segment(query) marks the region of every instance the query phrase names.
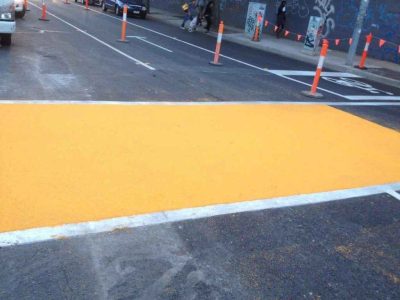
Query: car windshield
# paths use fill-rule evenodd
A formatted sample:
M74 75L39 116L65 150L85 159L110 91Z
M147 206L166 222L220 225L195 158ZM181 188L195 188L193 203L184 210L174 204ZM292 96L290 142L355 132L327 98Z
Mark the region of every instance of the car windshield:
M125 0L125 4L126 3L134 5L143 5L143 0Z

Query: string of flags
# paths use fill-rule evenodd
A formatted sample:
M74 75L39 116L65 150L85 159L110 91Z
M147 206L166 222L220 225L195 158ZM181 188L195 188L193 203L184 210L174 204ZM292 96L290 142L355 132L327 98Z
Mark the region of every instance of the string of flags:
M400 45L390 41L388 41L382 38L373 36L375 37L372 38L378 41L378 44L381 49L385 44L389 44L394 46L396 47L399 54L400 56ZM338 46L343 42L347 42L349 46L353 44L353 39L351 38L333 38L329 39L326 39L326 40L334 42L335 45ZM292 35L294 35L294 37L297 41L301 41L305 36L301 34L291 32L285 29L284 33L284 37L288 37ZM266 28L270 25L273 26L273 32L277 32L279 28L277 25L270 23L267 19L264 24L265 29Z

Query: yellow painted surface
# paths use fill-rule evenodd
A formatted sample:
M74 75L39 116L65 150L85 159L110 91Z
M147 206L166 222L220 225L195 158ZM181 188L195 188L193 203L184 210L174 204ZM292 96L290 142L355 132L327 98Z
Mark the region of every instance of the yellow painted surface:
M273 197L365 186L400 181L400 134L330 107L320 106L279 106L265 105L199 106L111 106L77 105L0 105L0 232L123 216L166 210Z

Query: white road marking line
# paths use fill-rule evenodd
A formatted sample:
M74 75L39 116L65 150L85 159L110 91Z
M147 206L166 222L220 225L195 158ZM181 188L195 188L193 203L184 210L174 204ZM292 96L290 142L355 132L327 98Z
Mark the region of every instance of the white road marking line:
M281 74L275 74L268 69L259 67L242 61L222 54L220 56L227 59L250 67L261 71L270 73L285 79L304 85L310 87L313 85ZM179 42L187 45L204 51L210 53L214 54L214 51L205 48L179 39L157 31L131 22L127 21L128 24L159 35ZM346 96L326 89L318 87L318 90L326 92L348 100L352 100ZM89 8L89 10L102 15L118 20L120 20L120 18ZM70 3L79 7L80 6L74 3ZM376 105L375 103L371 105ZM391 104L386 104L389 105Z
M270 73L283 75L288 76L309 76L314 77L315 75L315 71L308 71L288 70L268 70ZM349 73L335 72L322 72L321 76L328 77L341 77L356 78L360 78L360 76L353 74Z
M335 191L275 198L267 200L263 200L247 201L229 204L213 205L195 208L191 208L125 217L114 218L105 220L63 225L60 226L36 228L32 229L0 233L0 247L4 247L41 242L54 239L60 237L64 238L111 231L123 228L132 228L174 222L204 218L229 214L297 206L314 204L379 194L400 189L400 182L397 183L373 186L361 188L348 189Z
M72 32L63 31L59 31L45 30L40 30L38 31L16 31L15 34L36 34L53 33L68 33L68 34Z
M198 49L209 53L214 54L214 51L205 48L168 35L157 31L128 21L127 23L138 28L154 33L159 35L176 41L184 44ZM224 58L247 66L264 72L270 73L288 80L302 84L310 87L313 85L285 76L286 75L275 74L271 72L266 68L262 68L245 62L225 55L221 54L219 55ZM90 8L88 9L94 12L114 19L121 20L114 16L98 11L97 11ZM345 98L344 96L338 93L322 88L318 88L318 89L326 92L340 97Z
M239 101L226 101L222 102L216 101L139 101L132 100L122 101L114 101L106 100L102 101L94 100L0 100L0 105L10 105L8 104L19 105L27 104L44 105L75 104L78 105L162 105L169 106L167 105L178 106L198 106L207 105L211 106L234 105L317 105L342 106L400 106L400 102L329 102L323 101L319 102L303 101L245 101L247 100Z
M55 18L73 28L91 38L103 45L109 48L127 58L133 61L138 65L141 65L148 69L153 71L156 70L156 69L141 61L123 52L107 43L79 28L74 25L55 15L54 14L47 11L47 14ZM31 5L36 8L40 10L41 10L41 8L33 3L31 1L30 3Z
M151 42L147 40L146 39L145 37L131 36L126 36L129 38L133 38L137 39L154 46L171 53L173 53L173 51L159 45L155 43Z
M384 100L388 101L391 100L393 101L400 100L400 96L372 96L356 95L358 96L347 95L346 98L350 100L376 100L374 101L380 100Z
M214 51L205 48L168 35L146 27L127 21L128 24L159 35L176 41L184 44L198 49L209 53L214 54ZM278 76L297 83L311 87L313 84L306 83L286 76L281 74L276 74L272 73L269 69L256 66L234 58L221 54L219 55L224 58L247 66L252 68ZM347 99L346 97L338 93L322 88L318 88L318 90L324 91L331 94L335 95L339 97ZM94 12L114 19L120 20L119 18L90 8L88 9Z
M128 36L126 37L133 38L146 39L146 37L142 36L137 36L131 35L133 36Z
M400 200L400 194L398 192L391 190L387 190L386 193L387 193L394 198L397 198L395 199Z
M323 75L322 79L326 81L331 82L344 87L349 88L353 88L368 92L368 95L377 95L394 96L394 93L376 88L370 84L365 82L347 78L343 77L335 78L337 77L324 77Z
M393 190L388 190L385 192L398 200L400 200L400 194L397 192Z
M168 35L157 31L137 24L127 21L128 24L159 35L176 41L187 45L204 51L209 53L214 54L214 51L210 50L207 49L202 47L185 41ZM234 58L227 56L221 54L220 56L232 61L260 70L265 72L264 68L258 67L256 66ZM89 10L90 10L96 13L118 20L120 20L120 18L89 8Z
M311 87L312 85L313 84L303 82L303 81L298 80L284 75L276 74L275 74L276 76L284 78L288 80L293 81L306 86ZM335 95L342 98L347 98L343 95L329 90L319 87L318 88L319 91L324 91L331 94Z

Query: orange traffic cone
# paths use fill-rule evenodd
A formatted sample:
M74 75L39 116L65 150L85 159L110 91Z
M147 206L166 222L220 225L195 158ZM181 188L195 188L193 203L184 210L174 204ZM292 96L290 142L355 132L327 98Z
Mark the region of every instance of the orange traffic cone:
M47 7L45 1L43 0L42 3L42 14L40 18L39 19L39 20L44 21L49 21L49 19L47 19Z

